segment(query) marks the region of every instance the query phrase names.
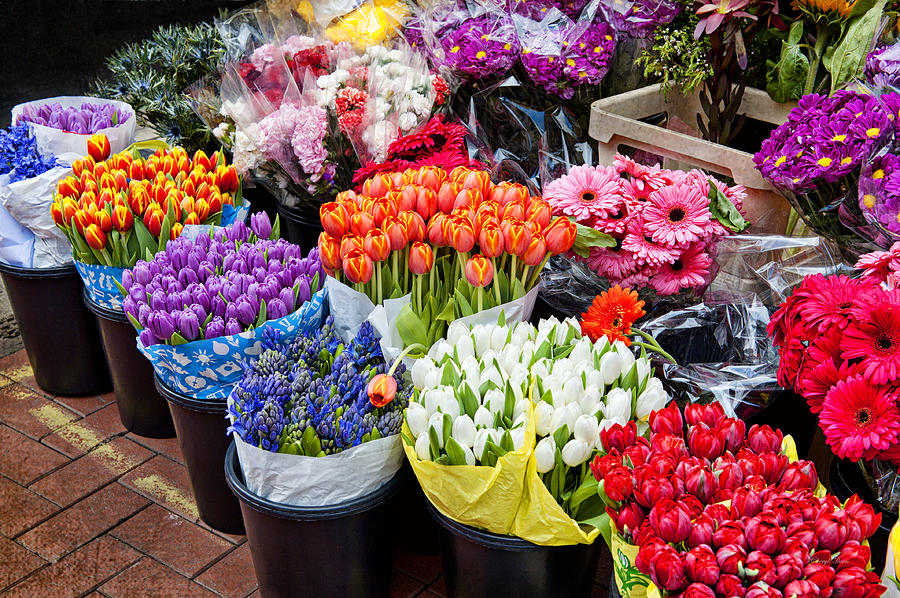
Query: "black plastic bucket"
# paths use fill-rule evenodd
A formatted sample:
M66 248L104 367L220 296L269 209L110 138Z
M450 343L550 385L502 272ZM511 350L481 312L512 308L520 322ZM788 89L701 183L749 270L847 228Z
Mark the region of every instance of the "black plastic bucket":
M394 533L397 537L403 538L403 550L410 553L425 555L438 555L441 550L440 544L441 530L434 518L430 514L427 506L428 500L408 463L405 459L402 468L403 474L397 496L388 504L391 511L391 519L395 522Z
M230 439L226 432L228 425L226 420L227 406L226 400L202 400L185 395L166 386L156 375L154 382L159 393L168 401L179 444L188 472L193 493L201 519L212 528L228 534L244 534L244 526L238 501L228 489L223 466Z
M84 302L95 315L99 324L103 345L111 375L121 421L126 429L138 435L153 438L171 438L175 436L175 430L166 402L153 387L153 366L137 349L136 342L137 334L124 312L109 309L94 302L84 291Z
M873 569L880 575L884 570L889 533L898 520L898 515L883 508L878 502L866 481L864 476L857 463L836 458L831 463L829 479L832 493L843 502L855 493L865 502L873 507L882 517L880 526L869 540Z
M84 305L82 298L83 289L81 279L74 266L41 269L23 268L0 262L0 273L9 298L10 304L38 386L49 393L63 395L98 394L110 390L112 386L96 322Z
M503 536L475 529L449 519L429 503L429 509L442 528L442 556L444 577L449 598L479 598L489 596L502 596L506 598L588 598L592 595L598 560L606 544L599 540L592 544L548 547L536 545L517 537Z
M376 598L389 596L390 591L396 521L389 517L388 501L398 490L404 475L400 473L376 491L354 500L324 507L294 507L270 501L251 492L244 484L236 449L232 443L228 450L225 461L225 472L229 486L240 501L261 598L294 598L300 596L323 598Z
M280 222L281 237L292 243L300 246L305 254L317 246L320 233L324 231L318 213L310 209L302 210L296 210L285 207L279 203L277 209Z

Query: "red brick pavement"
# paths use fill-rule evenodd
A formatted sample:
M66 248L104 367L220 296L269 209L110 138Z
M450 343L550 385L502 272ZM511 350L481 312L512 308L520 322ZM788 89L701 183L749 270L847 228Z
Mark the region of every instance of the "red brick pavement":
M0 597L106 598L159 597L258 597L249 548L244 537L217 533L199 520L177 440L146 439L128 432L120 424L113 394L75 398L52 396L37 387L24 350L0 360ZM396 552L391 598L438 598L446 595L439 557ZM602 564L592 598L606 597L609 568Z

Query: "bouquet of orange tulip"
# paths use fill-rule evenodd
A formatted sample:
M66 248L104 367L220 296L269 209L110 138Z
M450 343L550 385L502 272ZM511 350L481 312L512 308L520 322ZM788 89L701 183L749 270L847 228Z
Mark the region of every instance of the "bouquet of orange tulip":
M421 345L427 348L444 336L448 322L524 298L538 283L540 271L548 257L571 250L578 234L577 225L565 217L551 218L551 208L543 199L531 196L526 186L513 183L492 184L488 172L459 166L449 172L438 167L427 167L377 175L364 182L360 193L345 190L332 202L323 204L319 212L325 232L321 234L319 244L321 262L330 275L368 296L375 305L410 294L410 300L393 322L404 346Z
M161 149L144 159L136 148L110 156L109 143L103 135L88 141L89 155L72 163L73 175L59 181L51 210L54 222L68 236L76 260L83 263L122 268L132 266L140 259L147 259L164 247L166 242L177 237L186 224L227 224L228 215L233 219L234 207L241 205L241 184L234 166L226 166L223 153L216 151L210 158L198 150L191 160L183 148Z

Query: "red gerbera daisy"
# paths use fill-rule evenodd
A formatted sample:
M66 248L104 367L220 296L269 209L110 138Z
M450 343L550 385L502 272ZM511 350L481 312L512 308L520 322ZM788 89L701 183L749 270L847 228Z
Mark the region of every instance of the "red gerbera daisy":
M866 375L874 383L878 384L895 381L900 375L900 305L882 303L870 308L866 314L845 330L841 342L842 356L846 359L861 358L861 367Z
M851 310L857 306L863 294L874 286L870 281L855 279L840 275L826 277L819 273L805 278L794 294L798 298L796 309L809 328L832 326L844 327L849 323Z
M804 370L798 379L798 392L806 399L811 411L816 414L820 413L826 395L836 383L858 373L858 366L844 362L838 367L833 360L827 359L814 367Z
M386 172L394 172L403 171L406 167L402 167L399 161L390 161L382 163L370 162L364 166L355 171L352 182L361 188L363 182L379 173Z
M805 347L801 341L794 337L788 337L785 343L779 347L779 365L777 375L777 380L780 385L785 388L795 388L801 364L804 354Z
M896 405L896 397L887 387L871 383L863 373L840 381L826 394L820 415L820 423L828 443L838 457L856 460L863 458L871 458L879 452L886 450L897 442L900 431L900 413Z

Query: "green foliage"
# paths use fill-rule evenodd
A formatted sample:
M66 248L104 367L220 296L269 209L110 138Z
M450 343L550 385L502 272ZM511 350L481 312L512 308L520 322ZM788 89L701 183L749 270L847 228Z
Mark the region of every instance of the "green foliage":
M709 36L703 36L698 40L694 40L693 33L698 20L691 9L683 11L671 24L657 29L653 45L642 53L636 60L636 65L644 68L644 75L648 80L660 82L663 90L667 91L673 87L680 87L686 94L698 89L712 73L712 67L707 59L710 49Z
M214 26L207 22L194 25L173 25L161 27L145 40L123 46L107 59L108 76L94 81L91 92L95 95L119 99L128 103L135 109L139 122L152 128L171 144L183 146L190 152L200 149L209 151L217 148L218 144L209 130L192 110L190 98L184 92L190 85L216 72L217 63L224 53L224 47Z

